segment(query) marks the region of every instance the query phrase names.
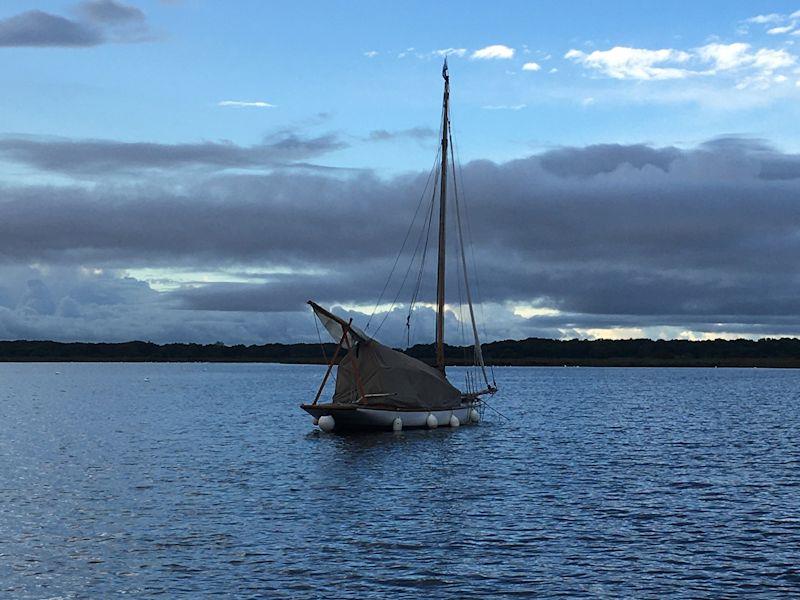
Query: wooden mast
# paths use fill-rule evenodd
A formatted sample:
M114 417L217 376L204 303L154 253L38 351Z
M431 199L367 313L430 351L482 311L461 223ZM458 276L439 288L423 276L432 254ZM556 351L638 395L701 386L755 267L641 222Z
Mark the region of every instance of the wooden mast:
M443 374L445 371L444 344L444 316L445 294L445 261L446 187L447 158L449 134L449 76L446 56L445 58L442 71L444 82L441 152L440 210L439 215L438 259L437 280L436 345L436 366Z

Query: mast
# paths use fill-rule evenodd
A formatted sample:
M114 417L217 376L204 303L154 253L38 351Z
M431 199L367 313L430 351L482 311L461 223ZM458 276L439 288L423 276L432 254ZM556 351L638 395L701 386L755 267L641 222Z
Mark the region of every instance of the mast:
M446 188L447 157L449 134L449 76L446 57L441 71L444 82L443 108L442 115L441 168L438 252L437 287L436 336L436 366L444 375L445 371L444 344L444 316L445 294L445 260Z

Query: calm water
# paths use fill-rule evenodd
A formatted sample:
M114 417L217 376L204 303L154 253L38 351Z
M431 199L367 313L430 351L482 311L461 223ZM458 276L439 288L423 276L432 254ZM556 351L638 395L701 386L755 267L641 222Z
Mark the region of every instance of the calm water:
M478 427L340 437L316 433L297 405L312 397L323 370L308 365L0 364L0 596L15 598L103 598L118 594L194 598L212 594L240 597L439 598L543 596L713 597L800 594L800 371L546 368L498 370L502 391L494 403L511 421L490 412Z

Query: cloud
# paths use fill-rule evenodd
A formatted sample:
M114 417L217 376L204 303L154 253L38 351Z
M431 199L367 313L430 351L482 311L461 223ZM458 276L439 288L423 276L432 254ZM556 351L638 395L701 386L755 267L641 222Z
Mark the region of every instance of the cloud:
M146 20L145 14L137 7L124 4L115 0L88 0L77 5L76 11L83 16L88 21L110 25L134 23L144 24Z
M752 63L752 55L750 51L751 46L746 43L734 43L728 44L712 43L697 49L697 53L701 60L712 63L715 70L729 70L738 68Z
M753 60L754 66L760 69L768 71L773 71L784 67L788 67L794 65L796 61L796 57L785 50L781 49L776 50L768 49L759 49L755 54Z
M753 17L746 19L746 22L758 24L768 24L780 22L784 18L780 15L775 13L768 14L762 15L757 15Z
M786 81L787 76L777 71L791 67L797 63L797 57L785 49L753 48L750 44L739 42L729 44L713 43L687 51L672 49L653 50L623 47L615 47L609 50L587 53L574 49L566 53L566 58L594 72L614 79L643 81L672 80L718 76L728 79L739 90L750 88L763 90Z
M86 47L99 45L105 41L102 31L92 26L38 10L31 10L15 16L0 20L0 47Z
M214 165L255 161L252 148L233 146L235 160L217 157L225 148L206 149L214 158L180 154L195 145L140 149L131 157L121 155L112 141L91 152L111 154L117 163L141 165L140 153L158 155L144 164L162 164L165 153L174 164L213 165L187 173L173 172L173 178L111 179L88 185L7 185L0 188L0 337L55 337L79 339L121 339L144 336L160 341L175 339L257 341L310 339L316 334L302 303L310 296L329 305L364 306L376 301L413 213L427 174L413 173L383 179L369 173L350 174L281 170L263 173L221 172ZM763 140L727 136L690 148L613 144L557 149L503 163L476 160L463 167L463 189L468 192L470 221L490 337L590 335L589 331L640 327L648 336L664 329L761 334L799 332L800 283L794 275L800 247L800 155L780 151ZM126 273L145 267L168 279L172 270L222 273L218 279L179 282L160 293ZM386 340L402 341L404 314L402 309L387 320ZM420 300L432 301L434 265L428 261ZM515 305L540 306L540 313L526 318L513 314ZM295 155L290 142L283 157L273 148L270 160L289 163ZM67 175L61 156L71 150L58 145L50 156ZM387 292L393 299L401 284L395 277ZM99 160L85 150L76 162ZM408 280L399 298L411 295Z
M662 66L666 63L684 63L689 60L690 56L687 52L671 49L652 50L617 46L605 51L596 50L588 54L574 48L565 54L565 58L569 59L588 68L615 79L628 79L649 80L680 79L692 75L688 69L671 66Z
M800 9L790 14L782 14L772 13L764 15L759 15L745 20L745 23L760 24L765 26L767 35L782 35L788 33L797 34L797 27L800 22Z
M380 53L374 50L370 50L363 53L364 56L368 58L373 58L377 56Z
M767 34L772 35L777 35L784 34L790 32L795 28L795 24L791 24L786 26L775 27L767 30Z
M118 43L133 43L154 40L147 23L145 14L138 8L113 0L89 0L80 3L73 9L78 19L72 19L38 10L31 10L0 20L0 47L89 47L111 42Z
M652 166L667 172L671 164L680 156L681 152L674 147L655 148L642 144L631 145L611 144L599 144L580 148L565 148L552 150L540 156L540 164L546 171L564 177L578 176L583 177L589 177L605 173L612 173L622 165L629 165L639 170L647 166Z
M217 105L221 107L232 107L245 108L249 107L258 108L273 108L277 106L265 101L244 101L226 100L224 101L220 101Z
M439 49L434 51L435 54L442 57L449 56L453 56L462 57L466 54L467 50L464 48L446 48L444 49Z
M489 59L512 59L515 54L515 49L501 44L496 44L494 45L490 45L474 51L471 56L472 59L486 60Z
M488 110L505 110L518 111L526 108L527 104L515 104L513 105L485 105L480 108Z
M541 66L538 63L534 62L525 62L527 63L523 64L522 70L525 71L537 71L541 70Z
M368 141L385 141L394 140L400 138L409 138L419 140L425 140L430 139L436 136L436 131L428 127L423 127L419 126L402 130L390 131L384 129L374 130L370 132L367 138Z
M332 134L308 137L289 131L268 136L260 145L241 146L228 142L207 142L176 144L140 142L123 142L107 140L75 140L59 138L25 137L0 137L0 158L45 171L76 175L110 175L148 170L163 170L187 168L199 168L216 170L233 169L255 169L288 165L344 148L347 144Z
M404 58L411 53L415 51L415 47L409 47L404 51L399 53L397 57L401 59Z

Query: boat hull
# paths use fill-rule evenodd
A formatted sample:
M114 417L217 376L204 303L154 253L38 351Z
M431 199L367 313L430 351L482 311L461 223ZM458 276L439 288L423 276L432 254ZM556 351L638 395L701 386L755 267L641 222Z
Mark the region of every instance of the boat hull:
M332 416L335 422L334 431L381 430L392 430L395 419L400 418L402 422L402 429L429 428L428 417L432 414L436 419L439 427L450 427L450 417L454 415L459 419L460 425L470 424L470 410L476 407L478 403L468 403L452 409L442 410L409 410L386 408L368 408L355 405L320 404L312 405L307 403L300 407L314 417L315 421L324 416Z

